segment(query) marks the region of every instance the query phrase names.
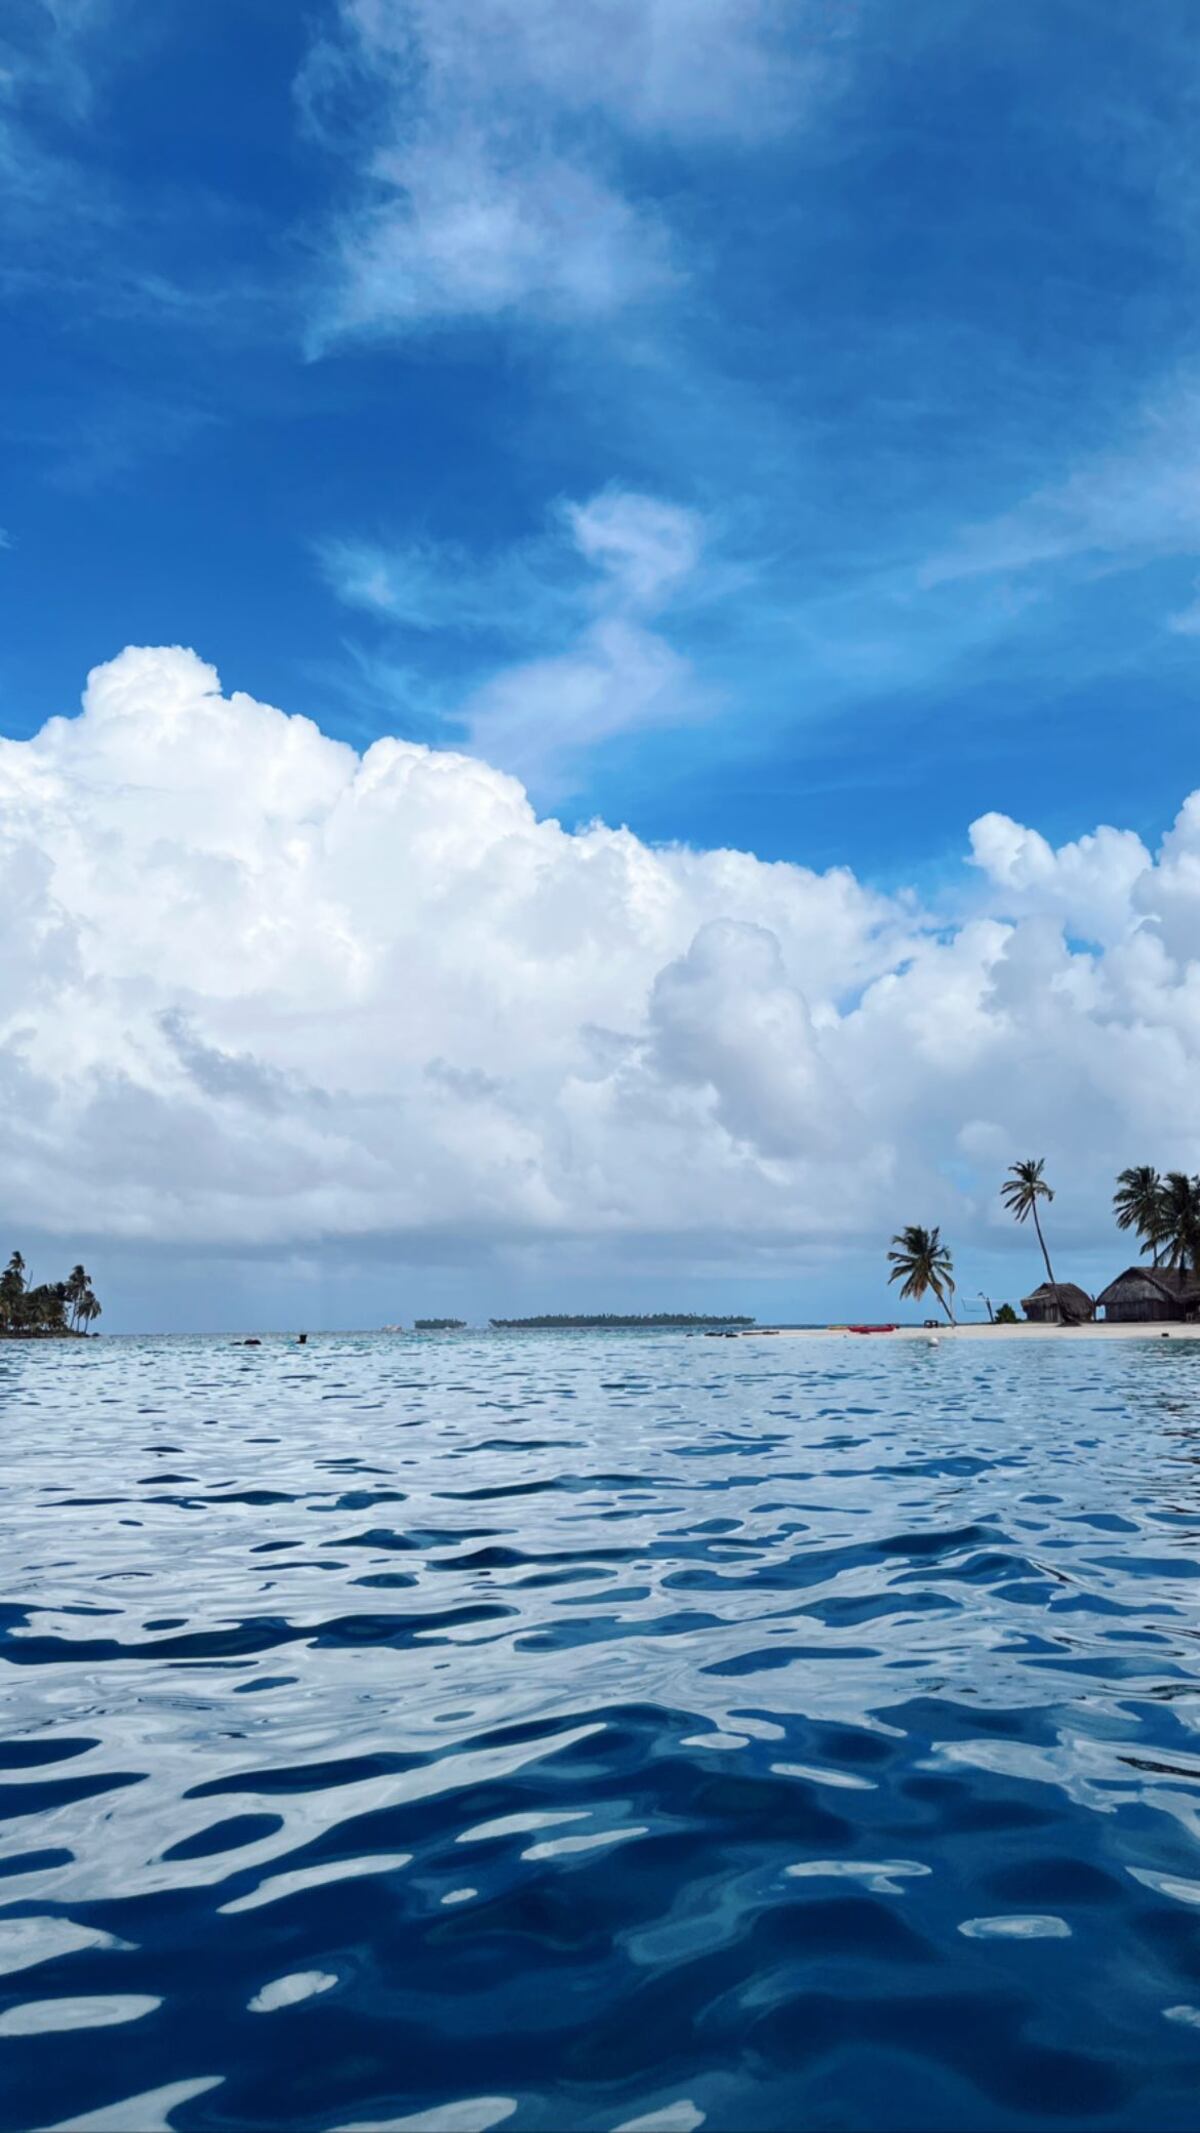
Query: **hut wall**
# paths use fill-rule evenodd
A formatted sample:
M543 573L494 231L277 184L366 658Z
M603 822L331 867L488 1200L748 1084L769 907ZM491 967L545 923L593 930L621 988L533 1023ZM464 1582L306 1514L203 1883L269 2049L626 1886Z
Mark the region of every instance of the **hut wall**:
M1114 1323L1147 1323L1178 1320L1183 1314L1181 1304L1173 1299L1166 1297L1156 1285L1148 1280L1135 1277L1114 1283L1107 1293L1104 1306L1106 1321Z
M1105 1319L1111 1323L1174 1321L1181 1317L1179 1307L1159 1297L1131 1297L1121 1301L1108 1304L1105 1308Z

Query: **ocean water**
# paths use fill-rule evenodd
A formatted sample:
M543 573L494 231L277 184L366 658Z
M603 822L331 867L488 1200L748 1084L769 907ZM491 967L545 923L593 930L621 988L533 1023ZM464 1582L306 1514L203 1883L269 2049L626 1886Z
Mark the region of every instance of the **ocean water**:
M1200 2127L1200 1346L1070 1337L1036 1348L555 1335L433 1341L332 1337L248 1349L200 1339L0 1347L0 2125L210 2128L654 2129Z

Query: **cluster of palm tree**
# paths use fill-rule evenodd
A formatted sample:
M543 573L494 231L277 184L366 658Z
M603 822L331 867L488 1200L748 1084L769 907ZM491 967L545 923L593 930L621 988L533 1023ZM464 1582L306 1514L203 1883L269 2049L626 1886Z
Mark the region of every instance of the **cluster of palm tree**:
M956 1323L949 1299L955 1292L952 1255L941 1241L939 1228L926 1229L912 1224L894 1236L887 1257L894 1264L888 1282L902 1281L900 1297L920 1302L927 1292L935 1295L951 1324ZM1000 1193L1005 1206L1018 1223L1024 1223L1032 1215L1050 1286L1057 1288L1038 1212L1039 1200L1052 1201L1055 1195L1044 1175L1044 1159L1028 1159L1012 1163Z
M66 1281L32 1285L28 1278L26 1264L20 1253L14 1251L4 1272L0 1276L0 1335L27 1337L81 1333L101 1314L101 1307L92 1289L91 1278L81 1264L75 1265Z
M1150 1165L1128 1167L1119 1174L1113 1204L1119 1229L1135 1231L1143 1254L1151 1253L1153 1266L1176 1270L1200 1270L1200 1178L1175 1170L1162 1175Z

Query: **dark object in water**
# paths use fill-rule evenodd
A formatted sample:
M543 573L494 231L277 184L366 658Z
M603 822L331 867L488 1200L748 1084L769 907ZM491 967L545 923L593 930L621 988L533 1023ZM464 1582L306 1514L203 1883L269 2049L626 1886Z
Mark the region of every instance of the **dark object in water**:
M307 1332L300 1332L297 1337L298 1344L306 1344L308 1337Z
M257 1337L248 1337L243 1341L242 1345L251 1346L255 1346L262 1345L261 1340Z

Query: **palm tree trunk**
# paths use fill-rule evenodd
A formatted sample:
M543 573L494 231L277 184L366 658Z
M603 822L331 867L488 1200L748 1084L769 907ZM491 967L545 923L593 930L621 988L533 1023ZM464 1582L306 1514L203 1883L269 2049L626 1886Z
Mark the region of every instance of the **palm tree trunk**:
M1058 1286L1055 1280L1043 1234L1041 1230L1036 1200L1032 1204L1032 1211L1036 1231L1046 1268L1048 1280L1053 1293L1056 1313L1061 1317L1061 1311L1057 1291Z
M954 1326L956 1322L946 1297L941 1288L936 1284L932 1284L934 1291L946 1314L950 1325Z

